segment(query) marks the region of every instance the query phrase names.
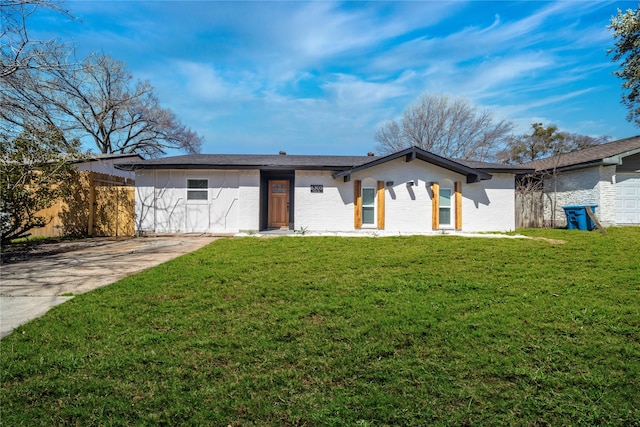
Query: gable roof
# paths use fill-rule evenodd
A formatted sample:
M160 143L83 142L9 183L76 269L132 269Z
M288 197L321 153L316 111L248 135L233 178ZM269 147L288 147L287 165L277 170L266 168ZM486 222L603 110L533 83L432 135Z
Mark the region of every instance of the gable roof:
M343 177L348 182L352 173L385 163L400 158L405 157L405 161L408 162L418 159L452 171L467 176L467 183L471 183L491 179L491 175L485 172L464 165L460 163L434 154L414 146L376 159L337 173L332 176L335 178Z
M560 155L534 161L522 165L540 171L550 170L555 168L559 170L575 169L601 165L612 165L621 163L622 158L635 154L640 153L640 136L636 136L583 149Z

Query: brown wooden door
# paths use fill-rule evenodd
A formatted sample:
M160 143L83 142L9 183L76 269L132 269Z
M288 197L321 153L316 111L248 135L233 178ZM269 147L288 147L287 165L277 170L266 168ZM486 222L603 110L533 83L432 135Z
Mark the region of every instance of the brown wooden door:
M269 191L268 202L268 228L288 228L289 224L289 180L268 180Z

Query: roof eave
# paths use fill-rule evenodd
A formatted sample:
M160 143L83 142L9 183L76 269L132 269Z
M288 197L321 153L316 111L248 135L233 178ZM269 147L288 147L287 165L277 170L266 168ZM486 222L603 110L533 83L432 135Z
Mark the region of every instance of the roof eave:
M607 163L602 159L599 160L574 164L564 166L552 167L542 169L538 169L537 172L548 175L557 172L561 172L570 171L588 168L596 166L606 165L612 163Z
M479 168L477 169L490 174L498 173L502 173L518 175L530 174L535 172L535 168Z
M603 160L606 164L617 165L621 165L623 160L623 158L634 155L640 153L640 148L632 150L631 150L612 156L604 158Z
M229 165L207 164L155 164L133 163L115 164L116 169L129 171L142 170L156 170L160 169L165 170L169 169L180 170L206 169L231 170L284 170L312 170L335 171L340 171L349 168L349 166L337 166L311 165L270 165L266 164L256 165Z

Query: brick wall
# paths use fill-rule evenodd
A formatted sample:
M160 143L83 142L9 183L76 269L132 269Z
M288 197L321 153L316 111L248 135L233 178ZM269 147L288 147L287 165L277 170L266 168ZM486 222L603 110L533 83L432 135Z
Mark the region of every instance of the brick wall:
M570 205L578 205L597 204L596 216L603 225L610 225L615 223L615 187L613 183L616 170L616 166L599 166L561 173L556 177L547 178L544 183L544 212L545 226L558 227L566 226L566 218L563 207Z

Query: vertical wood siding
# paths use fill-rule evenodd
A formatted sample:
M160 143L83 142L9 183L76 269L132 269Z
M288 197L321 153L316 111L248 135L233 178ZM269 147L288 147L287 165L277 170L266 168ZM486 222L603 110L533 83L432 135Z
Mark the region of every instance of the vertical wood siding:
M461 230L462 228L462 182L454 182L454 194L455 216L455 230Z
M439 227L439 182L434 182L431 187L433 195L432 202L432 229L436 231Z
M357 229L362 227L362 203L361 184L361 180L355 180L354 183L354 227Z
M384 181L377 181L377 225L378 229L385 229L385 188Z

